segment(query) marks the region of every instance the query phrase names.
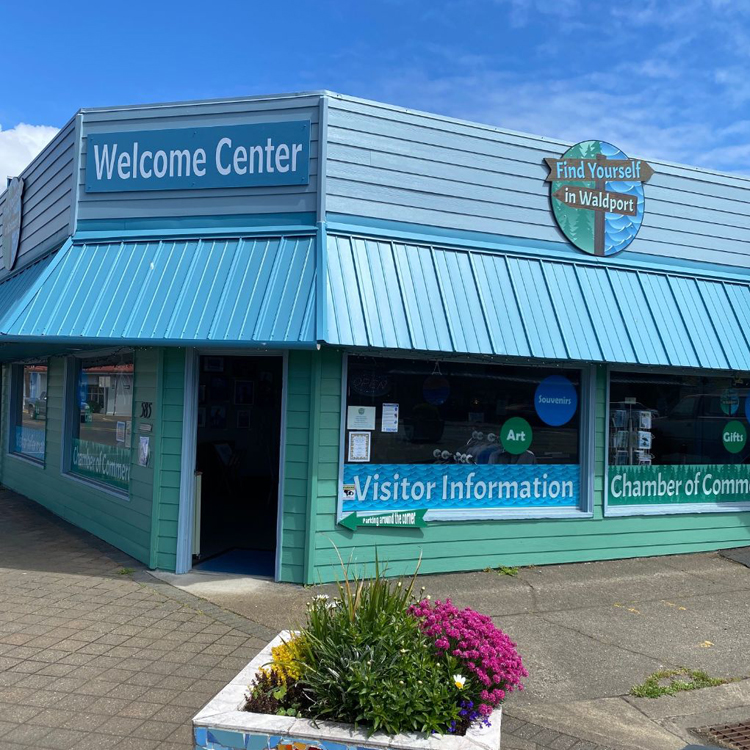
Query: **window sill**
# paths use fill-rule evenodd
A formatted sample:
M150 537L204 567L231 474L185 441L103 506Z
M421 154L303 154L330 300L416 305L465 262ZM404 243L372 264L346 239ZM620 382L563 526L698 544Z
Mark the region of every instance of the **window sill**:
M19 453L12 452L8 452L7 456L13 459L32 466L43 469L45 468L45 461L33 458L29 456Z
M66 472L62 471L62 476L70 481L75 483L103 493L119 500L130 501L129 491L119 490L100 482L77 475L71 472Z
M605 506L604 513L605 518L670 515L681 514L692 514L746 512L750 511L750 501L740 503L704 503L639 506Z

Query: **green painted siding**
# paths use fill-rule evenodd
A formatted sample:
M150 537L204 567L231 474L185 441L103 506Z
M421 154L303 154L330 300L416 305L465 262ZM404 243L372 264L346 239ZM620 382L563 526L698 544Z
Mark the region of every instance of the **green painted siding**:
M305 355L310 358L299 384L315 382L311 375L317 357L321 370L319 398L310 393L306 402L319 408L313 432L318 442L315 491L313 495L314 567L305 577L307 582L334 580L340 573L335 544L345 560L371 567L377 549L380 562L387 562L390 574L412 573L421 551L423 556L421 573L482 569L488 567L572 562L701 551L750 544L750 513L718 513L612 518L603 518L606 369L598 368L597 375L594 518L590 519L553 519L433 523L425 529L360 529L353 533L335 524L339 445L341 390L341 355L332 349ZM294 438L299 446L307 437L310 421L303 412L295 413L296 424L305 425ZM301 478L296 485L295 501L300 509L305 501L301 495L306 485ZM297 408L301 410L305 399L300 399Z
M137 451L133 451L131 466L131 484L129 497L99 489L93 484L61 474L63 429L65 358L56 357L49 360L48 385L48 405L45 466L41 466L8 454L8 412L10 377L10 366L3 366L2 420L0 440L2 479L4 485L35 500L57 515L105 540L146 564L150 564L154 468L158 463L158 457L152 444L151 466L143 467L137 466ZM140 349L135 351L135 366L133 439L137 442L141 401L156 401L160 355L157 349Z
M283 509L283 526L280 577L283 581L301 583L305 580L305 565L308 498L311 488L308 472L309 468L311 399L314 354L307 351L292 351L288 357L286 419L286 439L284 463Z
M154 545L152 567L171 571L175 570L179 503L183 416L185 349L163 349L162 356L159 407L159 422L161 428L156 437L160 456L159 473L154 486Z

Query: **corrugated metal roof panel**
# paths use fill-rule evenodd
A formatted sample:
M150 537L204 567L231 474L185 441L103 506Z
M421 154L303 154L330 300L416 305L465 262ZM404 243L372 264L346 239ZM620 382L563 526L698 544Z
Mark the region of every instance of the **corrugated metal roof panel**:
M55 256L51 254L12 275L7 277L0 282L0 321L11 311L18 306L34 287L39 279L49 267Z
M0 325L0 332L9 338L189 342L314 344L315 242L313 237L250 239L142 241L72 245L65 250L59 261L24 304L8 311ZM0 284L0 305L3 292Z
M750 370L750 294L749 285L646 271L625 270L586 262L528 259L489 251L459 249L330 235L328 239L328 343L349 346L536 358L713 369Z

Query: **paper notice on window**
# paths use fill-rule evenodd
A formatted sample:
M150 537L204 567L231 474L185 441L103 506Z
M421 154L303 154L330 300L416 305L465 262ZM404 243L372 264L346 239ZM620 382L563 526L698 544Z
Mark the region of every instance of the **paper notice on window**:
M116 426L116 442L126 442L126 421L117 421Z
M374 430L376 418L376 407L358 406L348 406L347 413L347 429L352 430Z
M381 432L386 433L398 433L399 413L399 405L394 403L384 403L382 407Z
M355 462L370 462L370 456L371 436L370 432L358 431L349 433L348 446L348 461L352 463Z
M150 438L147 436L140 436L139 443L138 462L139 466L145 467L149 465L150 453Z

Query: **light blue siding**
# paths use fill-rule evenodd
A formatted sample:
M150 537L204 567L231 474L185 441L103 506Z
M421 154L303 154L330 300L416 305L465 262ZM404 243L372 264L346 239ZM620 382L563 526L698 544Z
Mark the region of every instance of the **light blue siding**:
M160 217L166 218L307 212L316 212L317 195L319 95L293 97L197 102L165 105L88 110L83 110L83 137L79 176L79 221L122 221L124 228L127 222ZM297 186L172 191L150 191L138 193L85 193L84 188L88 134L171 128L182 128L296 120L310 120L310 184Z
M535 136L512 133L489 127L344 97L332 96L329 105L327 165L327 206L328 212L536 240L567 243L557 228L550 211L547 170L542 158L560 156L570 144ZM745 268L750 267L750 217L747 211L750 182L746 177L720 174L661 162L654 158L648 160L657 172L646 186L646 210L641 232L626 252L661 259L678 259L709 262Z
M21 174L24 180L22 223L18 256L14 270L61 244L69 236L74 197L75 123L74 119L65 125L41 153ZM0 253L2 246L2 215L5 198L4 187L5 176L2 176L2 192L0 196ZM11 274L0 263L0 280Z
M327 275L328 306L326 342L333 345L563 360L730 370L750 370L750 338L745 333L750 312L750 284L612 268L583 260L577 263L511 256L489 251L469 250L329 235Z
M313 237L267 238L178 241L150 241L72 245L59 252L54 269L38 283L27 300L0 319L0 332L9 341L27 341L117 343L161 342L176 343L261 343L285 345L314 345L315 246Z

